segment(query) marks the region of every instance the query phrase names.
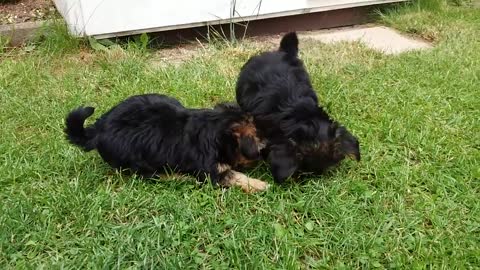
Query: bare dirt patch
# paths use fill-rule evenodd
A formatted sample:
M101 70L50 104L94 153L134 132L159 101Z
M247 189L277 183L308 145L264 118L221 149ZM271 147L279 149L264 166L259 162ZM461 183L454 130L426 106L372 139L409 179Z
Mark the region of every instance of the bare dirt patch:
M19 23L42 20L48 19L54 15L56 10L52 1L50 0L22 0L18 1L10 1L11 3L0 4L0 25L5 24L10 24Z
M216 45L198 42L190 42L192 43L183 44L168 48L159 49L155 52L150 60L151 65L154 67L163 67L169 65L173 65L177 66L200 55L206 57L214 55L219 56L214 53L219 53L219 51L214 49ZM227 58L233 55L244 54L250 56L252 50L262 51L276 48L281 37L281 35L268 35L251 38L248 38L242 41L242 46L234 46L227 48L223 48L222 52L225 56Z
M201 53L203 48L200 43L192 43L188 44L184 44L176 47L160 49L156 51L152 58L152 66L157 67L165 66L169 64L178 65L186 61L187 60L192 58Z

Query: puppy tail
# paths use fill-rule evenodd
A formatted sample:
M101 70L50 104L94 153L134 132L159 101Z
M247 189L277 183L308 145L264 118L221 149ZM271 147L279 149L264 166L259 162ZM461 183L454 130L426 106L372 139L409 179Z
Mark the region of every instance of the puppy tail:
M71 143L79 146L86 151L89 151L95 148L95 143L94 145L93 139L95 136L95 132L93 127L84 128L84 123L87 118L91 116L94 112L94 107L79 107L69 113L65 120L66 126L64 131L66 135L67 140Z
M288 53L286 54L295 58L298 54L298 49L299 41L296 32L290 32L283 36L280 43L280 48L279 50Z

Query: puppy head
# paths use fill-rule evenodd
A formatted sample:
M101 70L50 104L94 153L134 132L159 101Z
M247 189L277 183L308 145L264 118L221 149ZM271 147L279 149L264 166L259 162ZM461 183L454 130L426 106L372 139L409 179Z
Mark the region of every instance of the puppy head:
M358 161L361 159L359 143L358 139L354 136L344 127L334 123L335 136L334 141L334 155L338 159L342 159L346 157L350 157Z
M351 157L360 162L360 151L358 139L354 136L344 127L334 122L328 126L327 136L328 134L328 140L320 140L313 143L298 144L297 148L301 157L301 161L300 170L306 172L316 172L321 173L329 167L334 166L347 157Z
M358 140L342 126L332 123L327 126L327 139L319 140L314 142L302 141L298 143L290 139L286 142L269 146L266 159L269 164L275 182L280 183L284 182L287 178L291 177L297 170L303 172L323 173L328 168L337 164L348 156L352 157L358 161L360 160L360 153Z
M360 161L360 154L358 141L346 128L331 120L327 113L317 105L316 99L305 97L288 106L283 112L283 117L280 123L280 127L284 134L294 146L297 154L300 158L303 169L317 171L321 171L325 168L337 163L342 160L348 155Z
M246 159L251 160L257 160L260 156L260 151L264 146L264 145L257 135L257 131L251 116L247 116L241 120L235 123L231 127L231 131L236 140L238 144L239 149L239 153Z
M264 158L269 165L273 178L276 183L282 183L288 178L292 176L297 170L300 164L300 160L294 145L291 141L281 143L272 145L270 145L266 150L266 155Z

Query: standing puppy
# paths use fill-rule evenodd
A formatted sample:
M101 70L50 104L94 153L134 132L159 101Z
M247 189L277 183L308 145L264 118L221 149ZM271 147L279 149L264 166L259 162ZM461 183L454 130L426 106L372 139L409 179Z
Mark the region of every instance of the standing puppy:
M237 82L236 91L237 102L244 111L252 114L260 136L266 138L268 142L265 152L266 159L270 166L275 181L281 183L296 171L321 172L327 168L338 163L349 155L360 161L360 153L358 140L344 127L333 121L323 109L319 106L317 97L310 82L309 76L302 62L298 57L298 40L296 32L285 34L281 41L279 50L271 52L265 52L249 59L242 68Z
M256 130L251 118L237 106L227 105L218 105L213 109L188 109L184 107L176 100L167 96L155 94L148 94L130 97L114 107L102 116L92 126L84 127L85 120L94 113L94 107L81 107L73 111L67 116L65 133L68 140L86 151L96 149L104 160L114 168L130 170L146 177L151 177L163 172L166 167L178 172L192 174L202 181L208 176L215 183L226 186L239 186L244 190L249 192L265 190L268 185L262 181L250 178L231 169L245 160L253 160L258 158L261 144L256 135Z

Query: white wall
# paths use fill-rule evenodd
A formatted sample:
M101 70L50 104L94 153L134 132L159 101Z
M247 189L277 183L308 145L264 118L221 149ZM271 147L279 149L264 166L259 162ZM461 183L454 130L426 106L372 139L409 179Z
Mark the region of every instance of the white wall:
M127 34L134 32L140 32L157 31L228 22L231 18L232 0L175 0L171 1L151 0L54 0L58 9L67 22L72 33L79 35L97 36L101 35L108 36ZM306 13L317 10L338 8L386 2L399 2L392 0L377 0L373 1L361 0L236 0L236 11L234 17L238 20L251 19L269 17L273 16Z

